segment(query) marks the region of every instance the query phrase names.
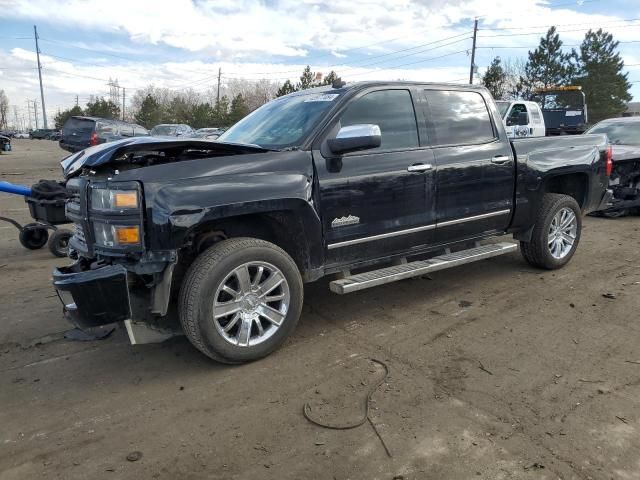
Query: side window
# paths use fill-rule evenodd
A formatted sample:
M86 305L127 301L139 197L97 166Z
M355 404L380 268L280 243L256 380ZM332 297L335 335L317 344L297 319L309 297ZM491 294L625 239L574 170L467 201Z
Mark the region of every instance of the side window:
M533 106L530 113L532 117L532 122L535 124L541 124L541 115L539 107L535 106Z
M120 135L127 137L129 137L133 136L133 127L130 125L121 125L120 128Z
M523 104L514 104L512 108L506 123L507 126L516 125L518 124L519 114L525 112L523 113L527 113L527 107Z
M378 148L386 150L393 149L414 148L419 146L417 125L411 96L408 90L384 90L369 93L352 102L347 108L340 119L340 126L342 127L359 124L374 124L379 126L381 131L381 146Z
M488 109L482 96L476 92L433 90L425 90L429 111L429 115L434 128L435 137L433 145L468 145L486 143L495 139L493 127Z
M107 123L99 122L96 129L99 136L110 136L118 134L118 130L117 126L111 123Z

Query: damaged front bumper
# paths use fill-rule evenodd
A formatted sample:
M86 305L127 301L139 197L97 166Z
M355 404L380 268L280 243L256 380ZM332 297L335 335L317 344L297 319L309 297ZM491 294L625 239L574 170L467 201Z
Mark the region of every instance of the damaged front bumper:
M161 325L151 319L144 318L140 311L148 310L149 304L142 306L133 301L135 296L131 294L129 286L129 274L124 266L117 264L111 265L92 263L82 258L70 266L53 269L53 285L63 305L63 311L66 318L77 327L84 329L115 323L124 323L130 342L134 344L157 343L183 333L169 325Z
M80 328L89 328L124 321L131 318L131 308L126 269L120 265L104 265L93 269L80 259L71 266L56 268L53 273L53 284L62 303L65 316L75 325Z

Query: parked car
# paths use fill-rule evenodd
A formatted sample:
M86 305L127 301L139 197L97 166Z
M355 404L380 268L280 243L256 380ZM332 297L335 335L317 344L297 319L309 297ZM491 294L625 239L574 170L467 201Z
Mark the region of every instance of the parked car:
M71 152L76 152L89 147L125 138L144 136L149 136L149 131L140 125L123 122L118 120L106 119L97 117L73 116L66 121L62 130L62 137L59 143L60 147Z
M640 212L640 117L625 117L604 120L589 129L586 133L593 134L606 134L612 145L612 153L613 169L609 181L609 187L613 192L613 199L606 209L597 213L609 217L619 217Z
M0 135L0 153L4 152L11 151L12 147L11 146L11 138L7 136L3 135Z
M216 128L201 128L197 130L193 133L193 138L197 138L211 140L216 140L223 132L224 134L224 129Z
M505 125L505 129L509 138L538 137L545 137L546 129L542 113L538 104L530 101L497 101L496 104Z
M188 125L184 124L160 124L153 127L150 133L151 136L162 137L192 137L196 131Z
M29 137L32 139L50 139L52 135L58 132L54 129L38 129L31 132L30 131Z
M514 235L527 262L542 269L559 269L571 259L580 241L583 214L598 209L608 201L606 173L610 160L606 135L509 140L492 97L484 87L400 82L365 82L348 85L337 82L332 86L301 91L273 100L239 121L217 140L140 138L111 143L69 157L61 163L73 199L67 205L67 216L76 224L69 251L75 264L55 270L52 278L69 320L82 327L123 321L133 344L166 339L170 332L163 330L171 302L176 300L182 330L197 349L215 360L234 363L258 359L275 350L296 327L303 303L303 284L331 274L341 274L329 284L332 292L343 294L514 251L518 245L510 242L479 244L480 240L499 235Z
M25 139L30 138L30 137L29 133L25 132L18 132L14 134L14 138L19 139Z

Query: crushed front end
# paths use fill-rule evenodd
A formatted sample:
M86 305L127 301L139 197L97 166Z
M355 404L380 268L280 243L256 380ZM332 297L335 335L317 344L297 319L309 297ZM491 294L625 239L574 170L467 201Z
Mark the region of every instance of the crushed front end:
M124 321L132 343L146 343L162 340L176 333L170 322L161 320L167 314L173 269L178 255L173 251L155 251L151 253L145 247L144 200L141 183L133 181L114 181L109 178L92 178L82 176L69 179L66 186L71 196L66 205L66 216L74 224L74 234L69 243L70 257L76 261L72 265L53 270L53 284L62 303L66 317L77 327L87 328Z

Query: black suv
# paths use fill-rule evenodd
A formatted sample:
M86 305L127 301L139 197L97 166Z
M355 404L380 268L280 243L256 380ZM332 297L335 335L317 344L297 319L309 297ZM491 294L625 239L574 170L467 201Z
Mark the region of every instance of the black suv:
M88 147L121 139L130 137L145 136L149 135L148 130L141 126L136 124L132 124L121 121L96 117L74 116L65 121L62 131L62 137L59 143L61 148L71 152L76 152L84 149Z

